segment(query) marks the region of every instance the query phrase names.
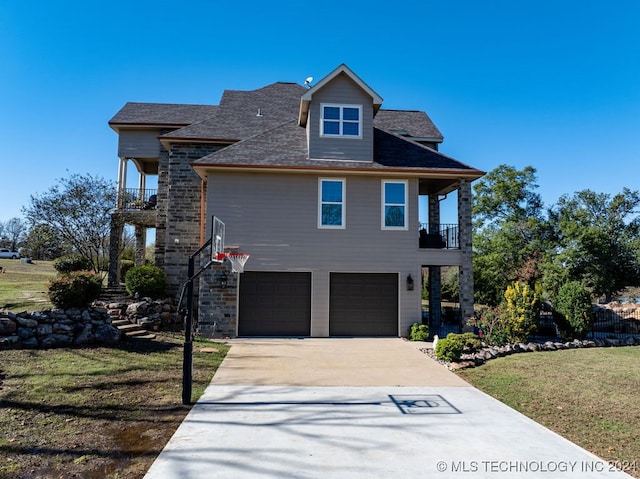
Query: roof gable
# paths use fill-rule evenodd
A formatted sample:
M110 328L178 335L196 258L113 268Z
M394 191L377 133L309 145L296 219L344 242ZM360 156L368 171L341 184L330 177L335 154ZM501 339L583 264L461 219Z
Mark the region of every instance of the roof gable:
M323 78L315 85L310 88L305 92L300 101L300 105L298 117L299 126L306 126L309 112L309 105L312 101L313 95L326 86L335 78L340 75L345 75L350 79L369 96L371 97L374 111L374 115L380 108L382 104L382 98L350 69L343 63Z

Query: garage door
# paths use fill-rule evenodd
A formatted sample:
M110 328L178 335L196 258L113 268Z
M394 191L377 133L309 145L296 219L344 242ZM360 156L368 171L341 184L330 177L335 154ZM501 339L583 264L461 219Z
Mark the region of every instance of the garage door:
M311 307L311 273L269 272L249 272L242 272L240 286L238 335L243 336L310 336Z
M377 274L369 273L365 274L355 273L331 273L330 280L330 336L398 336L398 275L385 273Z

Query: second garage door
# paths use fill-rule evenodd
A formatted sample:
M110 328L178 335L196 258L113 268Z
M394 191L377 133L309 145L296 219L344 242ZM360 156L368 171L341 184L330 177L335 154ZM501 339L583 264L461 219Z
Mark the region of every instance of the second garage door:
M299 272L249 272L242 273L240 287L238 335L243 336L310 336L311 306L311 273Z
M329 319L331 336L398 336L398 275L394 273L330 273L330 308Z

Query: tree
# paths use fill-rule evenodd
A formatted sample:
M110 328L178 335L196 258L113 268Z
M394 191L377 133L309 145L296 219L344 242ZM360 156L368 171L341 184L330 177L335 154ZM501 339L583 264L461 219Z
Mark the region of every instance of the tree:
M595 296L603 296L607 302L611 300L614 294L629 286L640 286L640 250L639 245L640 223L640 193L624 188L622 193L612 196L587 190L580 191L571 196L563 195L549 214L549 219L554 229L557 241L557 254L549 268L557 273L554 287L556 291L562 283L568 280L582 281Z
M70 247L66 245L58 232L46 224L38 224L31 227L24 242L23 255L36 260L52 260L70 252Z
M40 195L31 195L29 206L22 210L31 226L46 225L58 234L67 243L72 247L73 251L90 259L96 272L100 271L100 266L108 262L108 241L110 230L111 212L116 202L117 190L114 184L101 178L88 175L73 174L68 178L59 180L59 184Z
M1 234L4 244L13 251L17 251L25 236L27 231L27 225L21 218L14 217L4 223L2 227Z
M542 200L536 191L536 169L528 165L522 170L517 170L512 166L500 165L486 175L474 185L473 213L474 221L474 279L476 291L476 301L483 304L496 305L500 303L503 293L509 284L519 280L533 285L540 275L539 266L545 250L546 224L542 214Z

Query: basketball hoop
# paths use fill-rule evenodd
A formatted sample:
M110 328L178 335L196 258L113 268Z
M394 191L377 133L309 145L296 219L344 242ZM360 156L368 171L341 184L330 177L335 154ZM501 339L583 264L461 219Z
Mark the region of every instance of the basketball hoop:
M241 273L244 271L244 266L250 256L250 253L234 252L230 252L226 253L218 253L218 260L222 262L226 258L231 264L232 268L232 272Z

